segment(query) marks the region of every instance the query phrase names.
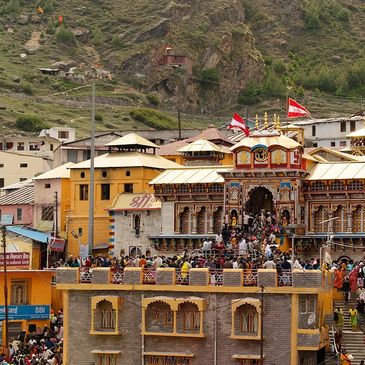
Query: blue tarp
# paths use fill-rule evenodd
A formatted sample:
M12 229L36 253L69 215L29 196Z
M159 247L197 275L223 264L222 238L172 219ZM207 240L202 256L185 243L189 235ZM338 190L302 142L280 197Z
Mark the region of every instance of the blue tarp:
M42 243L47 243L50 236L49 234L40 231L24 228L26 227L12 226L7 226L6 229L10 232L29 238Z

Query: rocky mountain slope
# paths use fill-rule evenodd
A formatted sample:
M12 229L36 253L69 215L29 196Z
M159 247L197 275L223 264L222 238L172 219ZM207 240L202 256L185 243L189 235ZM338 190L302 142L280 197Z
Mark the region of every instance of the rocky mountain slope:
M78 127L81 135L87 133L90 113L90 78L97 74L97 128L101 130L109 129L170 128L176 127L176 109L182 109L184 127L203 126L211 122L218 124L227 120L234 109L251 115L262 110L284 112L286 95L291 95L304 102L316 116L350 113L362 108L361 96L365 83L363 52L364 39L365 7L361 0L181 0L140 0L131 2L123 0L1 0L0 5L0 110L0 121L4 131L21 129L20 116L35 116L39 125L65 125ZM187 67L166 64L166 54L183 56Z

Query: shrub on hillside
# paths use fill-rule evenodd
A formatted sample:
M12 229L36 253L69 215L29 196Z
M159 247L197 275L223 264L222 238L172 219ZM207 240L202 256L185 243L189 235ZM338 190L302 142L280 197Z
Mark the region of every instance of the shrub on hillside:
M26 115L22 116L19 116L16 120L15 126L19 129L26 132L38 132L42 130L43 129L48 128L48 125L42 121L36 116L30 115Z
M100 28L98 27L96 27L92 32L92 43L95 45L99 46L103 44L104 42L104 36Z
M133 119L142 123L152 128L160 130L173 128L176 123L174 119L170 117L163 113L153 109L143 108L133 109L129 113Z
M262 90L261 85L256 83L257 82L250 82L240 93L238 98L238 102L242 104L250 105L258 103L261 99L260 94L261 96Z
M210 88L217 86L220 80L220 78L218 70L214 68L208 68L203 70L202 69L200 76L200 80L203 87Z
M156 106L160 104L160 100L158 96L154 94L147 94L146 97L149 103L152 105Z
M66 26L62 26L58 29L56 37L57 41L57 42L62 43L69 44L73 44L75 43L75 39L74 35L70 29L65 27Z
M2 6L0 9L0 14L18 14L20 11L20 4L19 0L10 0L7 4Z

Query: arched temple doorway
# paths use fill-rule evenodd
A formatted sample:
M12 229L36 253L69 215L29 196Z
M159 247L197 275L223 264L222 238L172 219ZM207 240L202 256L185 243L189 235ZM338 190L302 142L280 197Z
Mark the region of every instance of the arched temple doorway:
M246 204L246 212L253 214L259 213L260 211L264 210L267 212L274 212L274 205L273 196L270 190L264 187L260 187L253 188L249 193L249 198Z

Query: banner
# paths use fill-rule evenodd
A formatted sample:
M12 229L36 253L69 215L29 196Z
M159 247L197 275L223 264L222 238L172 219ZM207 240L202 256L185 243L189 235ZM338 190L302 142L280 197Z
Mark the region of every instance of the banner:
M23 266L28 266L29 268L30 262L30 253L28 252L8 252L10 253L6 253L6 262L7 266L14 266L18 267ZM4 266L4 254L0 254L0 266Z
M50 305L10 305L8 307L8 319L11 320L39 319L49 319L50 315ZM0 306L0 320L5 320L5 306Z
M51 237L50 239L49 246L49 251L62 252L64 251L65 245L65 241L64 239Z

